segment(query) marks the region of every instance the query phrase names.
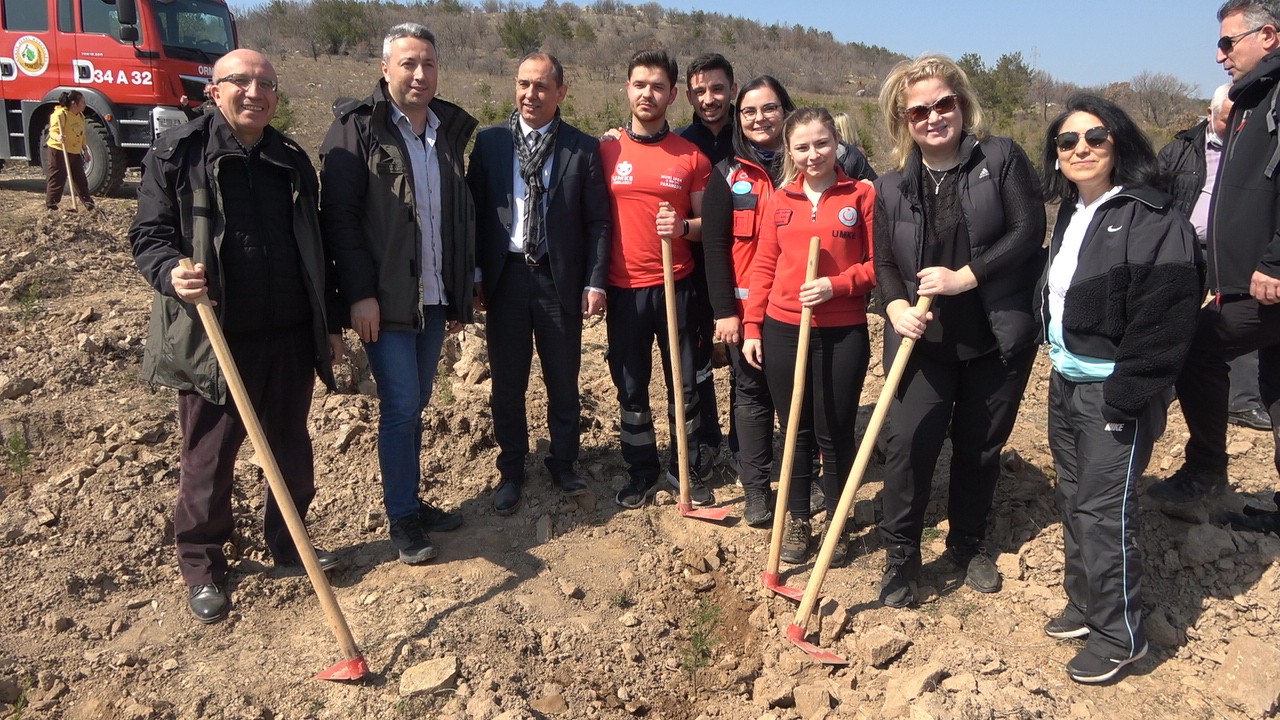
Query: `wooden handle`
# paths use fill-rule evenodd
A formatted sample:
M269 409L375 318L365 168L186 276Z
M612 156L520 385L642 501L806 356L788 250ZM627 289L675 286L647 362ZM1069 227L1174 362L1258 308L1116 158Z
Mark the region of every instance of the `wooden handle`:
M813 308L803 306L801 317L793 377L793 384L783 451L766 573L776 575L779 568L785 514L787 509L795 451L807 374L808 348L810 337ZM810 241L806 270L806 283L816 280L820 248L820 238L814 235Z
M891 401L897 390L916 340L904 337L880 393L834 515L828 522L828 528L795 618L795 624L807 629L807 620L812 613L832 557L837 540L842 531L856 494L872 456L876 440ZM914 307L921 314L928 312L932 300L931 296L921 296Z
M670 432L677 448L678 475L680 487L680 503L683 508L691 505L691 493L688 474L688 458L689 454L682 367L678 328L673 262L672 239L663 237L662 244L663 279L669 356L671 368L672 388L671 393L674 407L675 423Z
M207 293L193 301L227 383L230 393L251 441L290 534L330 625L347 659L361 658L360 653L327 578L322 570L304 524L296 508L236 365ZM183 258L178 262L185 271L196 269L190 258Z

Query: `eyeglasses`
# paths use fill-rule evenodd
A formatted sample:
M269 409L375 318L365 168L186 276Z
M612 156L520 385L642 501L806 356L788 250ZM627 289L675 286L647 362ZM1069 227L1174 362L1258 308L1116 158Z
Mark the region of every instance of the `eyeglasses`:
M906 108L901 114L911 122L916 123L926 121L930 116L934 112L941 116L956 110L959 102L959 97L953 93L937 99L934 103L927 105L917 105Z
M1110 132L1105 126L1097 126L1084 131L1083 136L1085 141L1092 149L1101 147L1107 142ZM1078 145L1082 133L1072 131L1057 134L1053 139L1059 152L1066 152L1074 150Z
M776 117L780 115L782 111L782 107L778 104L774 103L769 103L759 108L753 107L745 107L740 109L740 114L743 119L749 121L765 116Z
M1225 55L1231 53L1239 39L1258 32L1267 26L1265 24L1256 28L1234 35L1220 37L1217 43L1217 48Z
M219 84L225 82L230 83L243 90L248 90L255 81L260 89L270 92L276 92L279 88L279 80L256 76L241 73L237 73L218 78L212 80L212 84Z

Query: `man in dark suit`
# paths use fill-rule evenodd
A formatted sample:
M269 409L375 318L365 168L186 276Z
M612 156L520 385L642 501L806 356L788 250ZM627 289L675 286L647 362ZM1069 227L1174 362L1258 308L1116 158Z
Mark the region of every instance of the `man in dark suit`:
M587 492L587 484L572 468L579 451L580 404L578 386L583 318L603 315L612 224L609 195L603 178L598 141L560 120L559 105L568 93L560 61L547 53L534 53L521 60L516 79L516 107L507 124L484 129L477 137L467 175L477 207L477 306L487 311L487 336L492 380L491 403L501 482L494 496L495 511L506 516L518 509L525 479L524 464L529 450L525 400L535 342L547 391L550 453L544 462L555 485L568 496Z

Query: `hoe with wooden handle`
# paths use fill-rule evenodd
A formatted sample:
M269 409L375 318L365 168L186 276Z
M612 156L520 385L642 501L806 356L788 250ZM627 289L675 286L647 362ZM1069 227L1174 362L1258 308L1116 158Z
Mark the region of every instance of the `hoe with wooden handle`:
M848 664L848 660L806 641L808 619L812 614L836 544L843 530L844 524L871 458L877 437L892 398L896 391L916 341L911 338L903 338L876 404L836 510L831 518L816 562L807 584L793 623L787 628L787 637L797 646L819 662L830 664ZM922 295L914 308L921 314L928 312L932 298Z
M680 492L678 510L684 517L711 521L722 521L730 514L730 508L693 508L688 473L688 460L689 452L683 389L683 379L677 317L671 238L662 237L662 250L664 295L668 341L675 415L675 425L671 432L677 446Z
M792 600L801 601L803 590L780 583L779 568L782 539L796 445L807 376L807 365L813 308L805 306L802 310L794 368L793 385L778 486L767 566L761 578L764 587ZM810 241L806 271L806 283L816 280L820 245L820 237L814 236Z
M368 674L368 666L357 646L326 576L320 565L304 524L297 511L235 363L207 294L195 301L196 308L256 454L256 458L263 469L293 541L331 627L346 659L314 676L324 680L359 680ZM190 258L183 258L179 263L185 270L195 270Z

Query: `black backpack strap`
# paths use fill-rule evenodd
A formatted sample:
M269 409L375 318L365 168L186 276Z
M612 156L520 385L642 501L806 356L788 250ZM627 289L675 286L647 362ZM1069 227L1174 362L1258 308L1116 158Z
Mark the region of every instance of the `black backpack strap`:
M1269 106L1266 119L1268 133L1272 136L1273 152L1264 172L1264 176L1269 180L1274 178L1277 168L1280 164L1280 135L1277 134L1277 130L1280 125L1280 119L1277 112L1277 104L1280 99L1278 95L1280 91L1280 82L1271 89Z

